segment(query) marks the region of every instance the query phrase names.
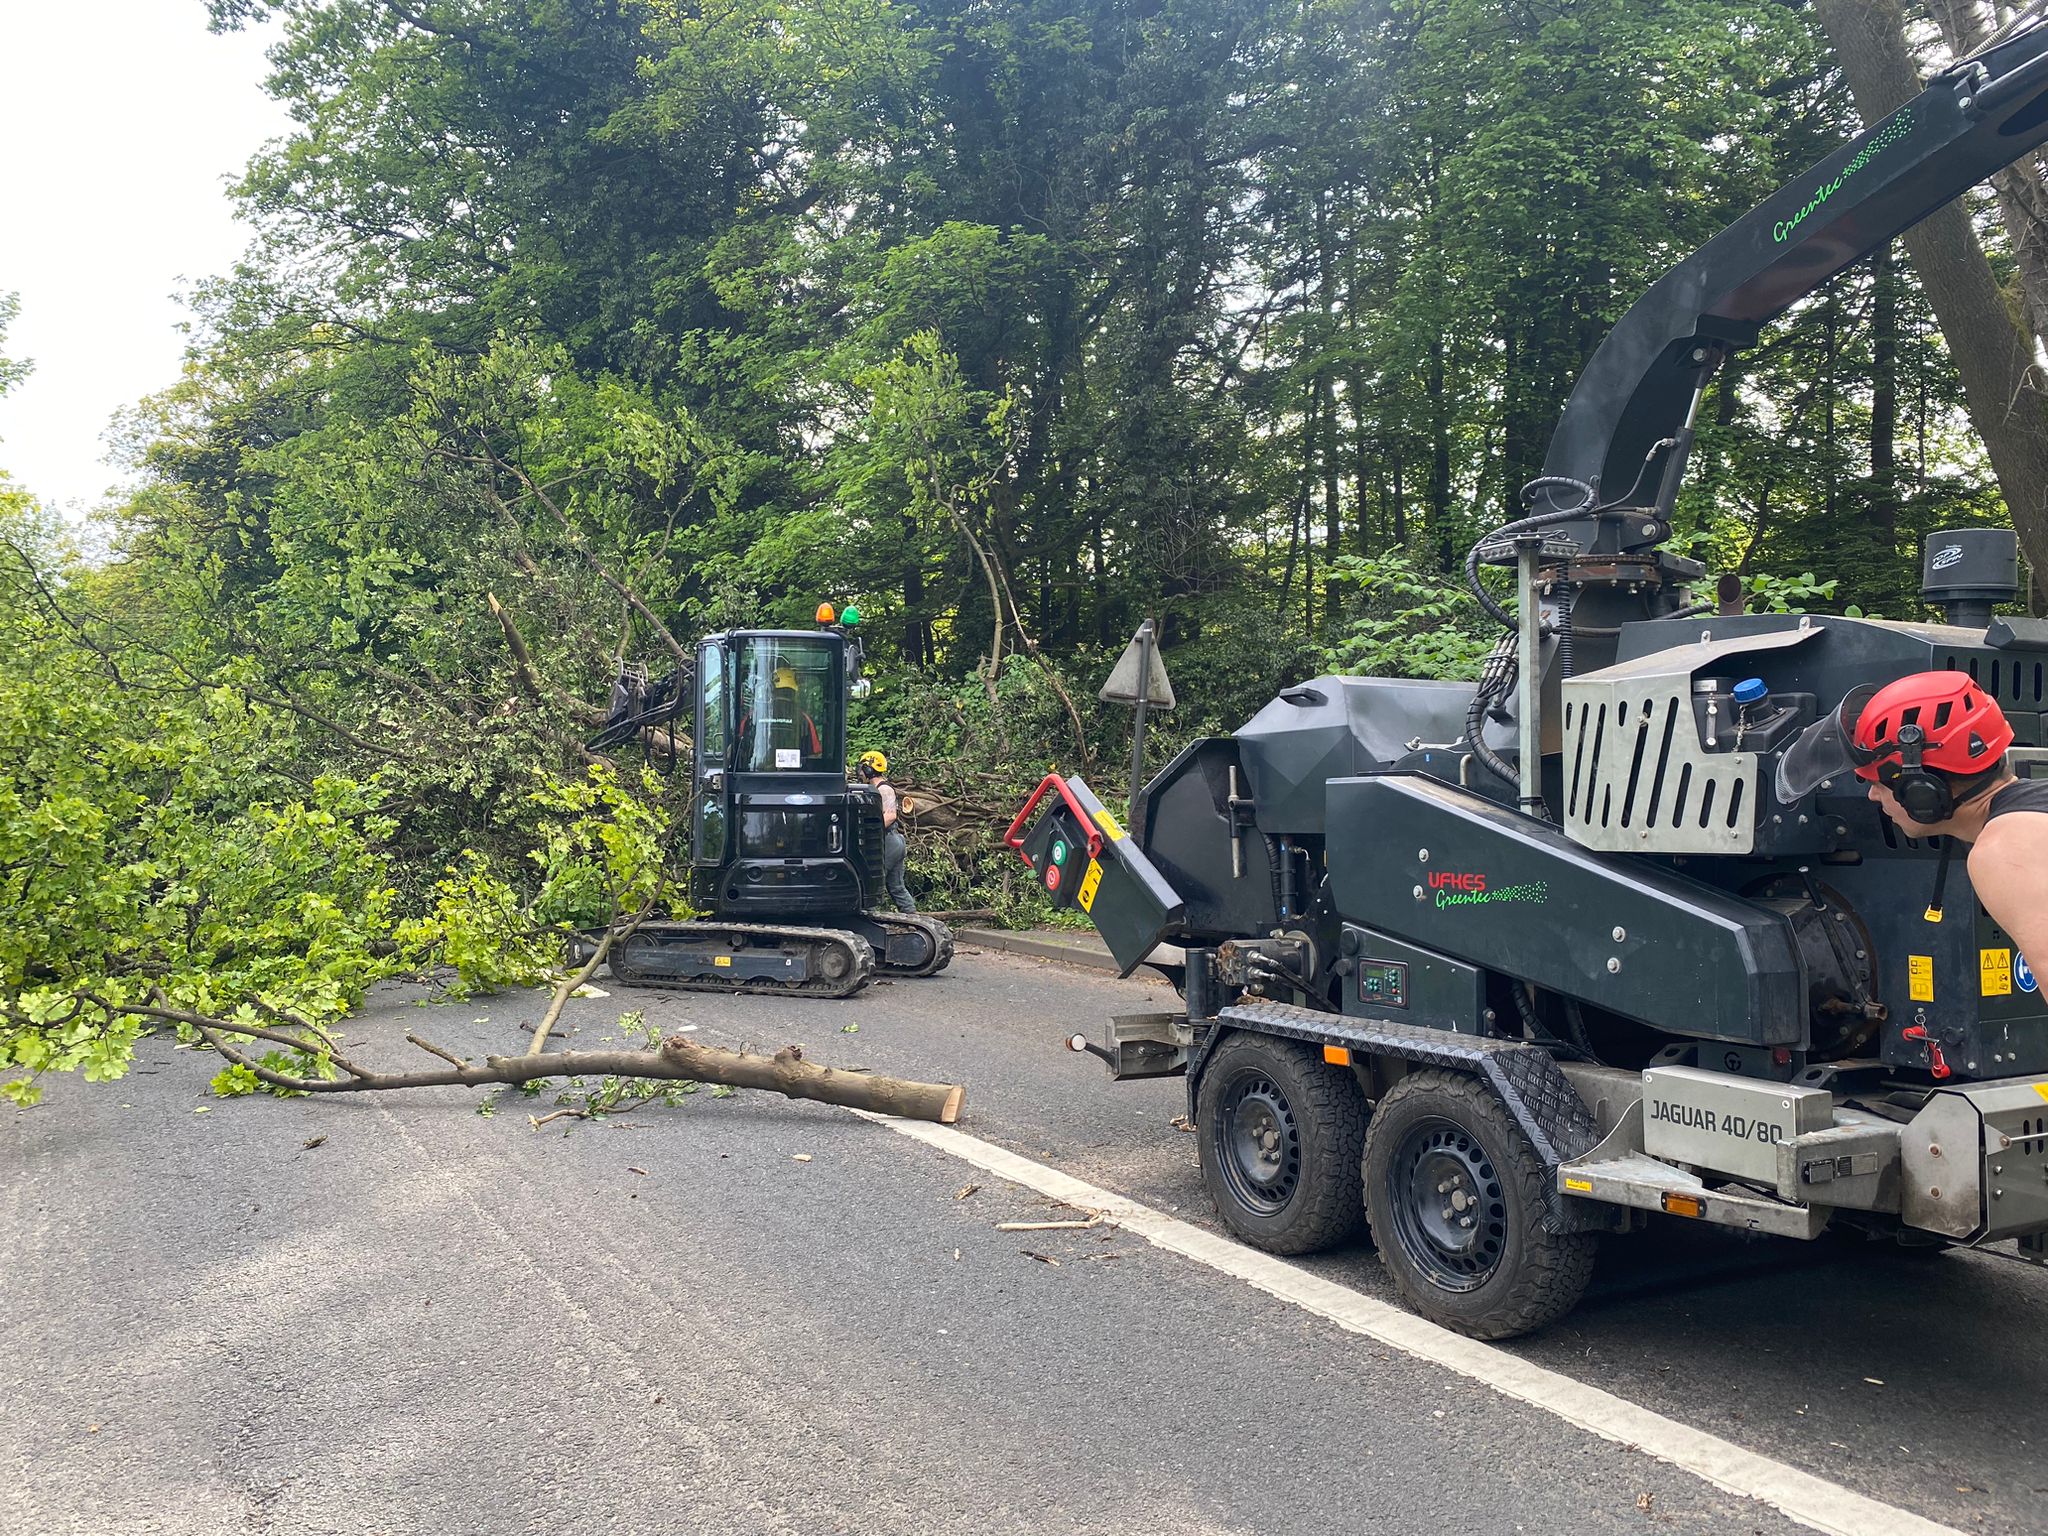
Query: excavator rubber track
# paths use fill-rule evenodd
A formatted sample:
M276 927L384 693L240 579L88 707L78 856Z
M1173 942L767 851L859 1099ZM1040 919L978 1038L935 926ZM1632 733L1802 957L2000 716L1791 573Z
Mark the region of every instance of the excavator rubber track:
M931 976L945 969L953 957L954 941L950 928L936 919L917 914L877 910L864 914L869 921L900 934L908 931L925 935L930 941L930 951L923 959L909 964L891 963L890 950L895 947L886 943L877 951L880 974L892 978L902 977L911 978Z
M859 934L836 929L707 921L647 922L622 942L616 941L607 961L611 978L623 985L667 990L843 998L858 992L874 978L878 969L874 948Z

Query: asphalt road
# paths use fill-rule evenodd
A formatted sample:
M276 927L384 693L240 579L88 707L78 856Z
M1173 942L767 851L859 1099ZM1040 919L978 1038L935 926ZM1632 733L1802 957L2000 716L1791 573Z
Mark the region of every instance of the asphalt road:
M208 1099L209 1058L154 1042L122 1084L52 1083L44 1107L0 1119L0 1533L43 1533L890 1532L1778 1532L1798 1529L1779 1514L1118 1231L1000 1233L994 1222L1071 1214L880 1126L823 1106L709 1093L602 1124L531 1125L552 1099L447 1091L295 1101ZM1514 1353L1891 1504L1966 1531L2048 1532L2048 1273L1977 1254L1919 1258L1683 1231L1611 1242L1579 1311ZM1057 1041L1109 1013L1163 1006L1164 990L1028 960L964 954L945 978L879 986L846 1004L631 993L571 1005L576 1046L607 1040L622 1005L718 1043L804 1041L814 1059L969 1084L964 1130L1150 1205L1211 1226L1176 1081L1118 1085ZM364 1056L397 1063L409 1028L463 1053L519 1051L539 1000L524 994L424 1008L389 994L350 1026ZM1364 1248L1312 1261L1317 1273L1391 1299L1375 1257Z

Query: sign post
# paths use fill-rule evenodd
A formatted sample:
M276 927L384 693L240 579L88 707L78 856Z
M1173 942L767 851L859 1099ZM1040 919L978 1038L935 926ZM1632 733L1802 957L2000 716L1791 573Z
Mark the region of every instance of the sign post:
M1120 657L1098 696L1105 702L1131 704L1135 710L1131 773L1127 811L1135 826L1136 801L1144 783L1144 740L1148 709L1174 709L1176 701L1157 647L1153 621L1145 619Z

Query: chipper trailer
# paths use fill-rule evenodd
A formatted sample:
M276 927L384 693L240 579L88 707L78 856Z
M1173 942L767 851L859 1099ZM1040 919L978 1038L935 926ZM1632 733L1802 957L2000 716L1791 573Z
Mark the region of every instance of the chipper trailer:
M1415 1311L1478 1338L1541 1328L1573 1306L1588 1281L1599 1236L1668 1216L1803 1240L1844 1228L1918 1247L2017 1241L2021 1256L2048 1257L2048 1015L2032 968L1971 895L1958 860L1945 902L1929 903L1948 849L1900 833L1848 776L1782 800L1775 771L1790 742L1858 687L1932 669L1966 671L2009 715L2020 775L2048 775L2048 622L1992 615L2018 588L2013 534L1969 529L1928 541L1925 592L1946 623L1710 612L1691 598L1703 567L1663 548L1704 388L1720 363L1796 300L2048 136L2048 28L1999 40L1730 226L1654 284L1593 356L1568 401L1523 516L1474 548L1467 573L1506 631L1477 684L1324 675L1284 690L1232 737L1197 740L1141 790L1127 832L1080 778L1046 777L1007 834L1053 899L1088 913L1126 974L1148 961L1173 979L1182 1009L1113 1019L1102 1043L1074 1036L1120 1079L1184 1074L1204 1180L1225 1225L1251 1245L1290 1255L1330 1247L1368 1226L1394 1282ZM1480 563L1515 567L1517 612L1485 595Z

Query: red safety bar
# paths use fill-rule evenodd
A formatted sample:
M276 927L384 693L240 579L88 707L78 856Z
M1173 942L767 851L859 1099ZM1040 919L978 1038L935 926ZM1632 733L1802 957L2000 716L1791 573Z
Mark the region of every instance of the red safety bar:
M1023 851L1023 831L1034 810L1049 788L1057 788L1061 797L1079 821L1088 840L1086 847L1090 859L1099 858L1104 840L1103 833L1076 799L1062 777L1050 772L1038 785L1011 824L1003 839L1005 845L1019 852L1020 857L1029 867L1031 860Z

